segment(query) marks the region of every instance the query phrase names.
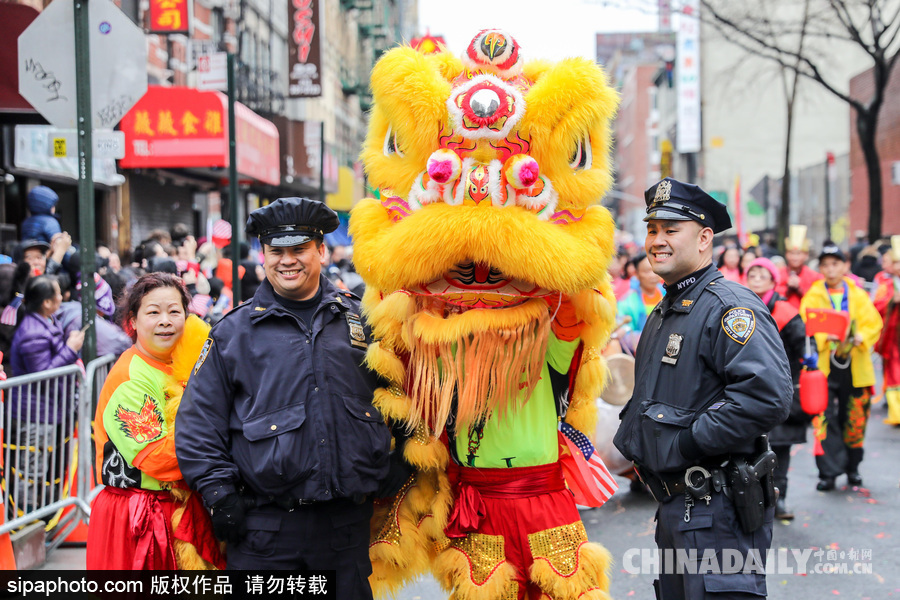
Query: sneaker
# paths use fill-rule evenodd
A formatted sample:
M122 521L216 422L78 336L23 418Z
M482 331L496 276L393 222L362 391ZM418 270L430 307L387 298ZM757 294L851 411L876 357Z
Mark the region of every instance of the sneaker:
M847 474L848 484L853 487L862 487L862 478L858 472L852 472Z
M830 491L834 490L836 486L834 477L820 477L819 481L816 487L817 491Z
M775 518L781 520L793 520L795 517L794 513L787 508L784 498L779 498L776 503Z

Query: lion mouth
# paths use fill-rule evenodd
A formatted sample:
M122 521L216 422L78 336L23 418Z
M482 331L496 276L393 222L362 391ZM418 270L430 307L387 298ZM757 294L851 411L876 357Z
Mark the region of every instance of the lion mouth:
M530 299L550 296L555 292L526 281L506 276L497 268L484 263L471 261L458 264L442 276L427 283L408 288L407 292L414 295L434 297L450 304L465 308L506 308L522 304Z

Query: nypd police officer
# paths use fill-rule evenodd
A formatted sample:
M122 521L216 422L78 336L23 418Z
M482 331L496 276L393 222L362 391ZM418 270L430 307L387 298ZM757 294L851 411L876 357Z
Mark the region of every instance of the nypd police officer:
M755 598L766 596L764 559L771 542L775 495L771 474L775 461L762 436L787 417L793 393L787 359L774 320L756 295L746 288L725 279L712 263L713 235L732 227L726 208L697 186L666 178L646 191L648 233L644 247L654 271L664 280L667 294L649 316L636 352L634 395L620 414L622 420L613 442L634 465L658 502L656 542L660 550L660 578L654 582L658 599ZM706 549L708 557L739 556L738 564L701 563ZM697 561L678 569L678 560Z
M359 298L335 287L320 272L324 257L323 235L338 228L338 216L322 203L302 198L283 198L250 214L246 230L263 243L265 279L252 299L230 312L213 328L191 376L177 416L175 440L179 466L189 486L199 491L210 510L216 537L226 542L229 569L334 569L338 572L336 598L372 598L367 578L371 571L368 550L372 497L388 474L391 433L379 411L370 402L377 382L362 365L370 334L362 321Z

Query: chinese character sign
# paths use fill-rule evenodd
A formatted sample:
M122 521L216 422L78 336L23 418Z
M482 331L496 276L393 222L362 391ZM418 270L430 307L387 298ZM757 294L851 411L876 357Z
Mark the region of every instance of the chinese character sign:
M319 15L319 5L321 0L288 0L289 18L289 97L318 97L322 95L321 82L321 31Z
M174 33L189 33L189 19L188 4L187 0L150 0L150 32L163 34Z
M677 47L676 54L677 125L676 145L679 154L698 152L701 148L701 126L700 69L699 0L685 0L682 5L682 13L678 15L678 26L676 39Z
M150 86L147 93L122 120L121 128L126 138L126 153L120 164L123 168L162 167L227 167L227 141L224 136L225 126L225 111L221 100L216 92L205 92L188 88Z

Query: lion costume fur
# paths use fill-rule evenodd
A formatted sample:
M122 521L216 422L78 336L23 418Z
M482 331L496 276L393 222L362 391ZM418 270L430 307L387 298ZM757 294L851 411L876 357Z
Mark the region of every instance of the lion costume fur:
M379 60L370 76L374 102L362 157L370 183L379 193L353 208L349 227L354 241L353 261L367 285L362 308L377 340L368 347L366 363L391 383L376 391L374 403L389 421L405 424L410 435L402 451L416 473L396 496L376 504L370 551L374 571L370 579L376 595L394 591L428 569L457 600L524 597L514 582L518 568L477 535L451 541L445 533L457 493L447 472L453 460L447 429L462 431L491 418L505 419L527 401L545 358L548 336L573 326L581 343L570 369L568 403L560 418L591 437L596 424L596 401L607 374L601 352L614 324L615 300L606 269L614 252L612 217L598 202L611 186L611 123L619 100L599 65L582 58L524 62L514 39L503 30L480 31L461 58L443 49L429 56L409 47L394 48ZM523 576L547 598L608 598L610 555L600 544L588 543L579 519L581 536L567 554L541 555L532 548L533 561Z

